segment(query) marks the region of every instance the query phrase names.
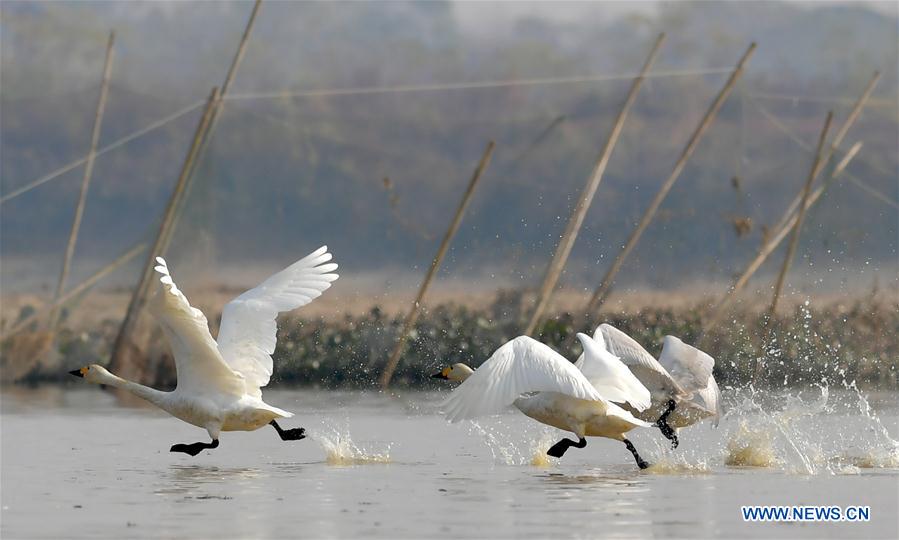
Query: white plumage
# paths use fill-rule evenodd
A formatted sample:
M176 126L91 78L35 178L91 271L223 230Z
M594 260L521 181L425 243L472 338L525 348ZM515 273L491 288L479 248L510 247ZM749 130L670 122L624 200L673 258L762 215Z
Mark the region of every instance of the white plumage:
M463 364L456 364L433 376L463 383L441 404L447 418L452 422L500 412L512 404L526 415L542 423L574 433L579 439L579 444L564 438L547 452L556 457L561 457L569 446L585 447L585 436L601 436L625 442L642 469L647 466L624 435L635 427L652 427L608 399L603 390L625 397L629 401L648 406L650 394L617 359L606 353L596 360L591 356L579 366L573 364L549 347L526 336L520 336L503 345L475 371Z
M195 455L201 448L216 448L220 431L255 430L280 418L291 417L292 413L266 404L262 399L261 388L267 385L273 372L272 354L276 344L276 318L278 314L304 306L322 294L338 276L333 272L338 266L329 262L332 256L324 246L231 301L224 309L218 342L212 338L205 315L192 306L174 282L165 260L159 257L155 269L160 275L161 289L151 302L150 309L158 320L171 346L177 373L177 387L171 392L163 392L116 377L100 366L93 365L71 372L91 382L123 388L145 399L183 421L206 429L215 444L174 445L173 451L182 451ZM284 430L274 424L283 440L295 440L303 437L302 430Z
M332 257L324 246L311 254L271 277L258 286L242 294L224 307L218 339L218 349L228 365L244 377L247 393L261 396L260 388L267 385L273 372L272 358L276 345L276 318L279 313L293 310L306 305L323 293L338 276L332 272L338 268L337 264L328 262Z
M520 336L503 345L455 390L442 405L448 420L453 422L496 413L511 405L524 394L534 392L556 392L581 400L602 401L603 397L573 364L546 345L526 336Z
M606 350L603 344L601 334L594 338L579 332L577 336L583 347L584 351L575 364L601 395L612 402L629 404L638 411L642 411L650 407L651 401L650 391L642 384L618 357Z
M663 341L663 348L658 361L631 337L609 324L602 324L596 329L594 337L602 340L610 354L617 355L651 393L652 405L649 409L633 411L638 417L653 421L665 410L668 400L674 400L677 405L667 423L676 428L689 426L704 418L720 416L720 392L713 375L714 359L704 352L684 343L675 336L666 336Z

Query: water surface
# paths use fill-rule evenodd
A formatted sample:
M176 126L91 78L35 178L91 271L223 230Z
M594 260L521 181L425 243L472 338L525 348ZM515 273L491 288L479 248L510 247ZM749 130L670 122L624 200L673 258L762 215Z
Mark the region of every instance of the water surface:
M223 433L220 447L193 457L167 452L171 443L207 441L206 433L151 408L120 405L112 394L95 388L5 388L2 397L2 493L2 538L52 538L521 537L807 537L899 538L899 455L894 440L899 438L899 395L811 390L799 396L745 397L726 392L731 411L716 430L706 423L681 431L682 446L672 453L657 430L632 431L631 439L652 468L640 472L622 443L592 437L584 450L571 449L561 461L544 457L542 451L565 434L542 426L513 411L475 423L447 424L434 410L440 394L407 392L397 396L360 393L281 390L265 392L267 402L298 414L283 427L306 426L311 438L296 442L281 442L272 428L250 433ZM870 505L872 518L869 523L744 524L740 505Z

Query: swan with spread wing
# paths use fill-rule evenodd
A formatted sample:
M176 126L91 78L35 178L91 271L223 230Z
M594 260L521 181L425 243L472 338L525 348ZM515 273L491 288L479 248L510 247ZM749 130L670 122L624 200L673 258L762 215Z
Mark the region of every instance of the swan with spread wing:
M652 427L650 423L639 419L612 401L624 402L638 411L650 407L650 393L620 361L585 334L577 334L584 348L591 352L580 366L575 365L546 345L526 336L520 336L503 345L475 371L461 362L448 367L431 377L463 383L450 394L442 407L449 421L454 422L500 412L511 404L528 416L540 422L576 434L578 442L565 438L548 449L549 456L560 457L571 447L585 448L587 436L600 436L624 442L640 469L649 467L624 434L637 427Z
M612 399L641 419L652 421L672 443L673 448L678 446L677 430L691 425L707 418L714 418L716 425L721 413L719 388L713 374L714 360L710 355L685 343L677 337L669 335L664 338L662 352L657 360L636 341L613 326L603 323L595 331L593 341L618 358L651 393L651 406L643 410L636 410L621 400ZM585 349L585 353L578 361L578 365L589 361L589 351Z
M332 256L324 246L226 304L217 341L212 338L205 315L192 306L173 281L166 262L160 257L155 268L160 275L161 289L151 303L151 310L158 320L171 346L177 373L177 387L171 392L161 391L117 377L101 366L94 364L69 372L90 382L121 388L148 401L180 420L207 430L211 443L174 444L170 450L195 456L205 449L218 448L220 431L252 431L271 424L282 440L299 440L305 437L304 428L282 429L276 420L294 416L289 412L266 404L262 399L261 388L267 385L273 372L272 354L276 347L277 314L304 306L322 294L337 278L337 264L329 262Z

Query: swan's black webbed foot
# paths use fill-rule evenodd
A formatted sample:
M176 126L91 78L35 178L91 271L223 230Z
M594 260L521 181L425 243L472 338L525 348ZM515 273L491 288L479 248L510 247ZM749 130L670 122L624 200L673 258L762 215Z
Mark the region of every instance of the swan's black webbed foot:
M626 438L624 438L623 441L628 449L633 455L639 468L641 469L645 469L649 467L649 463L648 463L641 458L633 444Z
M190 444L185 444L181 443L173 445L170 449L170 452L180 452L195 456L205 449L213 449L218 447L219 441L216 439L210 443L198 442Z
M547 450L547 455L558 458L561 458L565 453L569 447L582 448L586 447L587 443L586 438L580 438L578 442L571 441L570 439L564 438Z
M671 441L672 448L677 448L679 444L678 438L674 429L668 425L667 420L668 416L674 411L676 404L674 400L670 398L667 408L658 419L655 424L660 430L663 435L664 436Z
M273 419L270 423L276 430L278 434L283 441L292 441L304 439L306 437L304 428L296 428L284 430Z

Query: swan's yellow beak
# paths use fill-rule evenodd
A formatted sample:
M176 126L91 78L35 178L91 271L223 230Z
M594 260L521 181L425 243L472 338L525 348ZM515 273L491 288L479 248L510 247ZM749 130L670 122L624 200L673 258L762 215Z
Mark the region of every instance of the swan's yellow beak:
M445 368L440 372L434 374L429 378L433 378L447 380L449 379L449 375L450 369L448 366L447 368Z
M81 378L83 378L87 369L88 368L84 367L78 370L69 371L68 373L71 375Z

